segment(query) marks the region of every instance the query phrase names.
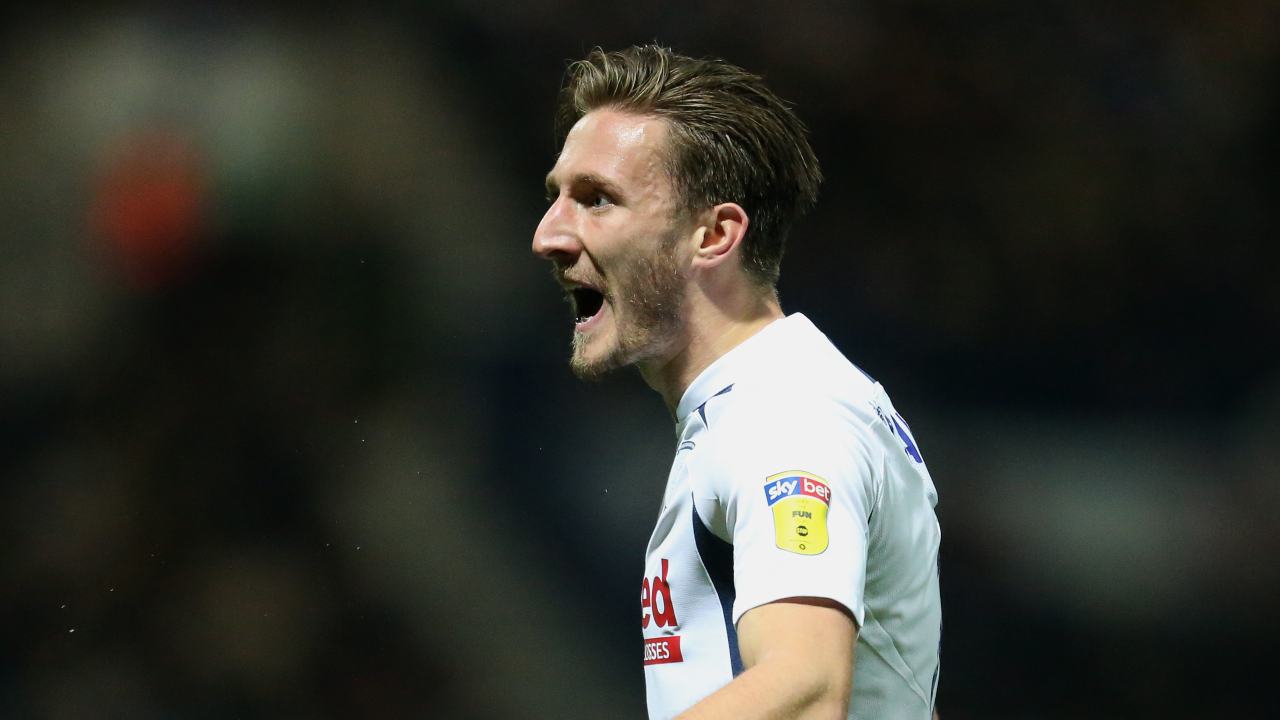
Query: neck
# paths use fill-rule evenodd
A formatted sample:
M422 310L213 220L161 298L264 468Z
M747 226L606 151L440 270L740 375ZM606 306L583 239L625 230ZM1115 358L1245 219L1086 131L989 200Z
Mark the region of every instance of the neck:
M691 303L686 316L688 320L682 346L677 348L674 354L664 359L641 364L639 370L646 383L661 395L670 413L674 417L677 406L685 391L698 375L719 358L784 315L775 294L770 292L747 298L742 302L723 305L712 302L706 296L700 296Z

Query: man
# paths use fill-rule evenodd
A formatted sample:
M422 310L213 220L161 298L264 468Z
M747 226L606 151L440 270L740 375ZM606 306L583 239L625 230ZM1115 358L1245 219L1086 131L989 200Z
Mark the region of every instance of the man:
M575 311L571 367L583 379L633 364L674 414L679 441L657 524L649 544L641 595L648 708L652 718L930 718L939 668L940 609L936 563L940 534L935 516L936 492L910 431L880 385L849 363L803 315L784 316L775 289L784 240L792 221L813 204L821 177L802 123L757 77L721 61L693 59L648 45L611 53L598 50L570 67L561 107L563 126L571 126L547 183L550 206L534 234L533 251L550 262Z

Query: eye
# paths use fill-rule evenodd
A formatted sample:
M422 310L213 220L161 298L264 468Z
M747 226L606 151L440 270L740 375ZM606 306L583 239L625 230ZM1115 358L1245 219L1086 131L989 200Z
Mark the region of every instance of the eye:
M592 193L587 199L587 204L593 209L601 209L611 206L613 203L612 199L608 196L601 193Z

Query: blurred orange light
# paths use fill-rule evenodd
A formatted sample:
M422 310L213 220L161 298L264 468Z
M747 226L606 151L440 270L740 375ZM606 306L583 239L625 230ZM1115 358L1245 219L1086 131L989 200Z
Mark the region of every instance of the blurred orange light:
M192 251L203 230L206 184L201 159L192 142L175 131L149 130L126 137L107 153L106 166L94 185L90 221L95 238L103 240L116 268L130 285L140 289L152 289L170 284L187 268L192 258Z

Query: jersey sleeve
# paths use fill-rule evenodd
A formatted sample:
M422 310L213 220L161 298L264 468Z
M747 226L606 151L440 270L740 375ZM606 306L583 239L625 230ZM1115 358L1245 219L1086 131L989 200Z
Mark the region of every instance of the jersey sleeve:
M869 517L876 493L875 458L866 426L834 407L776 406L765 416L742 418L739 431L728 434L706 471L715 477L726 530L733 547L735 596L733 623L751 608L786 598L803 596L829 598L845 606L861 628L863 624Z

